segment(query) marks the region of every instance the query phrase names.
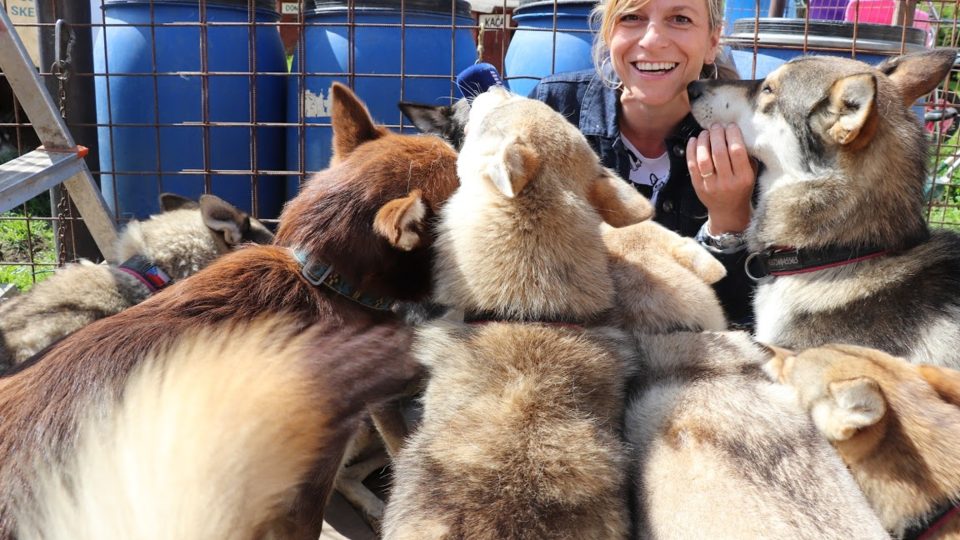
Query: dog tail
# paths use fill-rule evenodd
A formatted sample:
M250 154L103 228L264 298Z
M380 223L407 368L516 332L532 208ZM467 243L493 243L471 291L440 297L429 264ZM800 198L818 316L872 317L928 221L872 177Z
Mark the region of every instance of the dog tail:
M323 424L316 418L323 406L317 395L316 375L308 372L312 332L300 332L294 321L273 319L230 327L200 331L148 359L130 376L119 403L93 405L80 424L77 454L56 467L49 463L38 466L39 481L32 495L17 502L15 513L20 539L235 539L251 538L263 532L265 526L289 505L316 457Z

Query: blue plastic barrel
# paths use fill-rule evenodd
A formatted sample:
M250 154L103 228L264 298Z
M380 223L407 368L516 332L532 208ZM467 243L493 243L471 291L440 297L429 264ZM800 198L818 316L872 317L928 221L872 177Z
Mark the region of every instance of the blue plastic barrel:
M368 107L376 122L400 126L402 114L396 105L400 100L447 105L460 96L455 84L455 76L477 60L476 44L471 28L475 26L468 4L462 0L404 0L402 11L398 0L315 0L315 5L304 14L305 26L300 45L294 56L287 96L287 120L300 125L287 129L287 165L290 170L312 172L327 168L331 156L332 132L330 126L330 87L335 80L351 86ZM298 176L288 179L287 194L289 199L298 192L300 180Z
M771 71L785 62L804 53L804 45L808 54L826 55L852 58L874 65L890 56L900 54L902 40L905 52L924 50L925 34L922 29L860 23L856 28L856 41L853 40L855 24L845 22L771 18L763 18L755 25L755 19L741 19L733 23L733 31L726 41L734 50L733 57L742 78L763 78ZM751 59L756 43L757 73L751 77Z
M504 61L504 77L508 82L512 91L527 96L541 78L556 73L589 69L593 67L592 55L593 33L590 26L590 14L597 2L592 0L521 0L511 17L516 24L516 29L511 39Z
M725 0L724 15L724 34L730 34L733 30L733 22L740 19L768 18L771 0ZM797 15L796 0L786 0L783 17L790 18L795 18Z
M283 176L215 173L203 174L208 169L232 171L284 170L283 127L251 127L251 122L284 122L286 57L276 23L279 18L272 0L257 0L253 10L246 0L105 0L103 19L107 26L95 36L94 63L102 189L109 207L120 216L142 218L158 211L158 195L165 190L196 198L206 189L249 213L256 193L256 216L271 218L278 215L285 195ZM238 126L202 126L206 122L230 122ZM273 73L253 76L253 72Z

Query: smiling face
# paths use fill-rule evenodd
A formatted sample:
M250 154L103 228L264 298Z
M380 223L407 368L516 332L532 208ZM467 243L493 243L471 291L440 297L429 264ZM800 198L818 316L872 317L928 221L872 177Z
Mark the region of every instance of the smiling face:
M713 24L706 0L649 0L645 2L628 2L620 10L609 9L606 17L613 17L606 39L613 67L623 84L625 99L635 100L647 107L674 107L685 110L690 107L685 89L687 84L699 78L703 65L713 63L718 50L720 27Z

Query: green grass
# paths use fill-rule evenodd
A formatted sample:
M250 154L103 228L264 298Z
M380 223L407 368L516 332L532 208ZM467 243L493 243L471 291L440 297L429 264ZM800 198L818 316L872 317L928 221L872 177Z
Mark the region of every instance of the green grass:
M0 284L14 284L22 291L28 290L36 281L40 281L48 275L57 263L52 223L45 220L27 220L20 211L0 213L0 259L5 263L21 263L19 264L0 264ZM34 266L29 263L32 261L39 266Z

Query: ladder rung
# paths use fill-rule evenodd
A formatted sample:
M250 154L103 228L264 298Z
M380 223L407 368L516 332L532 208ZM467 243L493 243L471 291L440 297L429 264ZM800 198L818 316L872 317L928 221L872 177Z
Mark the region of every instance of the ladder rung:
M7 211L50 189L60 183L85 170L84 162L76 151L63 152L38 149L25 154L13 160L0 164L0 211Z

